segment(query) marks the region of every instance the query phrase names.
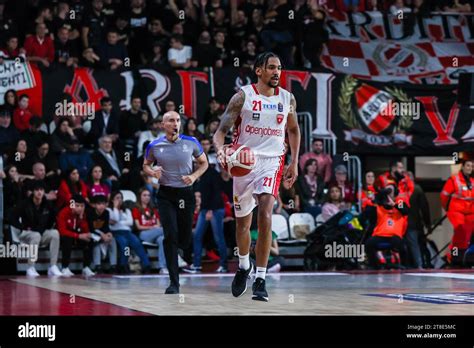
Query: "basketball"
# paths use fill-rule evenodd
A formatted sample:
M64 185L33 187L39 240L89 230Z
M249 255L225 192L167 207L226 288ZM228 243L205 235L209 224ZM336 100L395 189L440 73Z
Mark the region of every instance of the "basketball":
M226 155L226 162L224 168L227 171L234 177L241 177L246 175L251 172L255 165L255 157L254 153L251 148L240 144L234 144L225 148Z

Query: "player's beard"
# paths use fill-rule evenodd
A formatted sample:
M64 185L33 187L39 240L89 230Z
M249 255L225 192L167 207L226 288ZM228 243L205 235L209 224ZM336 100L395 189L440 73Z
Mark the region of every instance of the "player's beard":
M272 79L270 79L267 84L269 87L274 88L278 87L279 83L279 80L276 81Z

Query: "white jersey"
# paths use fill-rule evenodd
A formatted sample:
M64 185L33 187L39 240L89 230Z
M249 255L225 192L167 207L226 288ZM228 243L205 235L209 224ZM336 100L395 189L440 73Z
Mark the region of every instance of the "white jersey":
M234 127L234 143L242 144L251 148L257 157L278 157L284 154L285 150L285 134L288 114L290 110L291 93L284 89L279 87L275 87L275 94L269 97L259 94L255 85L251 84L241 88L245 95L245 101L240 115L236 121Z

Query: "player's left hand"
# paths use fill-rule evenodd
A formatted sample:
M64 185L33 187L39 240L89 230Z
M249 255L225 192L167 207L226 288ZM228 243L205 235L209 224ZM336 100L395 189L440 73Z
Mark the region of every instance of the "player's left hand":
M284 175L284 178L288 186L292 187L296 180L298 175L298 171L297 164L296 162L292 162L288 167Z
M195 176L191 174L191 175L182 176L182 178L183 182L187 185L192 185L195 181L196 180Z

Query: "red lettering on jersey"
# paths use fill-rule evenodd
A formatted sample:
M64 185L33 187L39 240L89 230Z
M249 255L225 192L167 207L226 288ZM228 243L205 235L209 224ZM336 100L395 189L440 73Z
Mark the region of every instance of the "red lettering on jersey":
M252 101L253 107L253 111L261 111L262 107L262 103L263 102L254 100Z

